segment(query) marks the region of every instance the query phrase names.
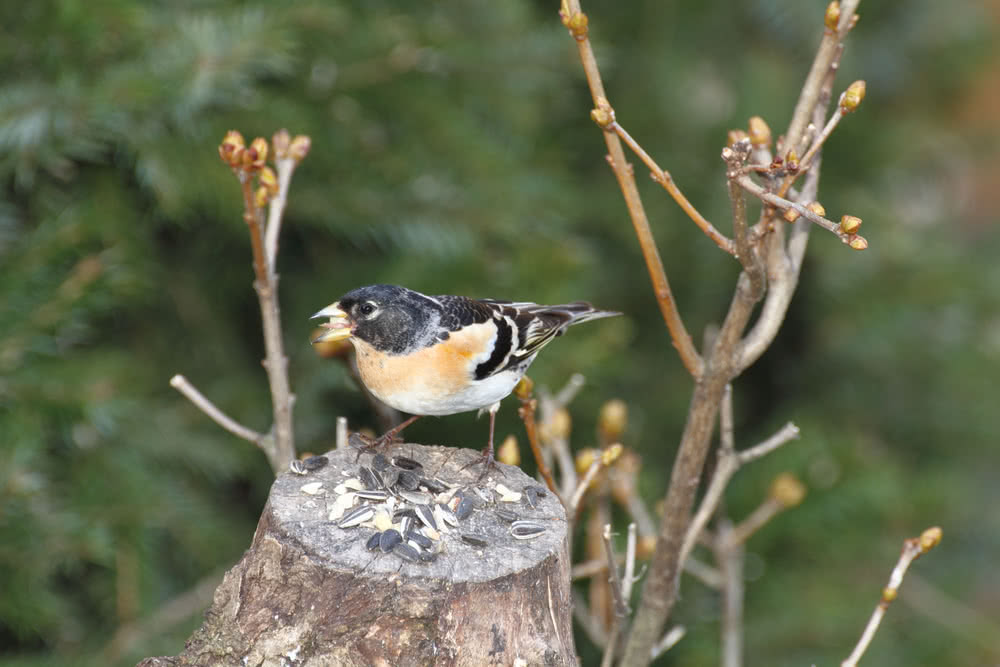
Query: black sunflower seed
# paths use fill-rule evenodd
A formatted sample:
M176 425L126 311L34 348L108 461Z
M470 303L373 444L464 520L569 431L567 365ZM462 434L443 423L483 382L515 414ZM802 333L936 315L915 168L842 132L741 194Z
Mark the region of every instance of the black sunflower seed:
M431 549L433 545L433 541L429 538L416 530L411 530L405 534L406 539L414 542L424 549Z
M402 542L402 536L396 529L389 529L380 534L379 549L384 553L388 553L393 550L396 546Z
M448 488L445 484L435 479L421 478L419 484L429 492L436 495L445 492Z
M359 477L366 490L376 490L382 488L382 480L377 477L375 472L372 469L365 466L360 466L359 471Z
M461 539L465 542L473 546L480 547L484 547L488 546L488 540L483 536L467 533L461 534Z
M417 471L422 469L423 467L421 463L411 458L403 456L394 456L391 463L398 468L409 471Z
M456 507L454 514L458 520L465 520L472 512L474 508L474 502L471 497L463 495L459 503Z
M417 518L427 527L437 530L437 525L433 515L433 513L429 506L425 505L417 505L413 508L415 509Z
M413 562L417 562L421 560L419 552L415 548L405 543L401 542L396 544L392 550L395 555L406 561Z
M314 471L325 467L329 462L328 457L321 455L309 457L302 461L302 464L305 469L309 471Z
M384 455L380 453L376 453L373 458L372 463L372 467L375 471L382 472L386 470L390 466L390 462Z
M494 512L500 519L508 523L512 523L518 520L518 515L514 512L507 509L501 508L497 508Z
M380 547L380 543L381 533L376 532L369 538L366 544L366 549L370 551L374 551Z
M399 472L395 485L408 491L416 491L419 486L420 477L416 473L404 469Z

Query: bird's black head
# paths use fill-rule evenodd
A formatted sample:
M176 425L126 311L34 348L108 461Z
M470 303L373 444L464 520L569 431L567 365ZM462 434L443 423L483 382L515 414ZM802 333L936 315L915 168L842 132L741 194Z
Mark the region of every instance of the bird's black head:
M352 336L368 343L380 351L399 354L424 345L433 337L433 330L440 318L440 305L435 301L419 293L399 286L380 284L358 288L344 295L338 302L339 308L346 313L351 324Z

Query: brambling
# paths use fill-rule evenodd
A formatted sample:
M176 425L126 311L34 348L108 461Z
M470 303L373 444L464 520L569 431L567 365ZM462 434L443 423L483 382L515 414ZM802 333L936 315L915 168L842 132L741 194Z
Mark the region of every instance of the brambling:
M312 339L312 343L349 339L354 346L360 379L375 397L394 408L412 416L379 438L374 444L385 444L421 416L441 416L476 410L490 413L489 441L483 452L484 475L492 464L495 417L501 400L511 393L541 349L575 323L622 314L595 308L585 301L553 306L446 295L430 296L395 285L372 285L353 290L334 303L318 311L312 318L328 318L328 322L319 325L327 330Z

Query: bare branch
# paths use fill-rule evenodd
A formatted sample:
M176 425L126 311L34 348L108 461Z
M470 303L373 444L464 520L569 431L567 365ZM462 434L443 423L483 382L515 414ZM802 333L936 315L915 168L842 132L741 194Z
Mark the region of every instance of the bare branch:
M651 650L650 658L655 659L670 649L680 641L686 633L686 628L683 626L674 626L657 642Z
M265 232L264 247L268 270L273 276L276 272L276 266L279 236L291 178L298 161L291 157L279 157L276 162L278 181L278 192L269 203L268 217Z
M224 413L187 380L185 376L177 374L170 379L170 385L182 393L197 407L220 426L237 436L253 443L266 450L265 435L257 432L240 424ZM269 452L268 459L272 458Z
M890 576L888 584L882 591L880 600L874 611L857 644L848 658L841 663L841 667L855 667L862 656L867 649L889 606L896 599L901 584L908 568L914 560L936 546L940 542L942 535L941 527L933 527L926 530L918 537L905 540L900 557Z
M721 588L722 598L722 617L720 626L722 649L722 667L741 667L743 654L743 627L744 585L743 578L744 550L741 543L730 540L731 522L727 519L719 522L716 556L722 575L723 584Z
M621 142L611 125L614 121L614 112L608 101L594 54L588 36L588 20L581 10L579 0L564 0L560 12L562 20L575 40L595 107L591 115L602 128L608 150L609 160L623 194L647 267L658 304L674 344L685 367L694 378L700 377L702 370L702 361L680 316L639 194L631 165L627 162Z
M719 248L732 255L736 253L734 242L720 232L706 219L693 206L676 185L670 173L660 167L648 154L627 132L618 122L614 122L610 127L619 137L644 163L651 172L651 177L664 188L681 208L696 224Z

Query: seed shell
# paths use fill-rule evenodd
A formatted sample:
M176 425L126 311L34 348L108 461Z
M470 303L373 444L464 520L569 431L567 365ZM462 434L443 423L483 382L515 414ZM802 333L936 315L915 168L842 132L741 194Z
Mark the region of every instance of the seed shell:
M344 515L337 524L339 528L346 528L353 527L372 519L375 515L375 511L373 507L369 505L363 505Z
M523 540L536 538L546 532L546 525L534 521L522 520L516 521L511 525L510 533L514 538Z
M423 467L421 463L411 458L403 456L394 456L391 463L398 468L409 471L417 471L422 469Z
M391 528L381 533L379 544L380 550L384 553L388 553L394 549L398 545L402 542L402 535L396 530Z
M392 552L403 560L410 562L416 562L420 561L420 553L413 547L405 543L400 542L395 545Z
M329 462L328 457L321 455L316 456L311 456L302 461L303 467L308 471L314 471L325 467Z
M461 539L468 544L478 547L484 547L488 546L488 541L485 537L478 535L467 533L461 534Z

